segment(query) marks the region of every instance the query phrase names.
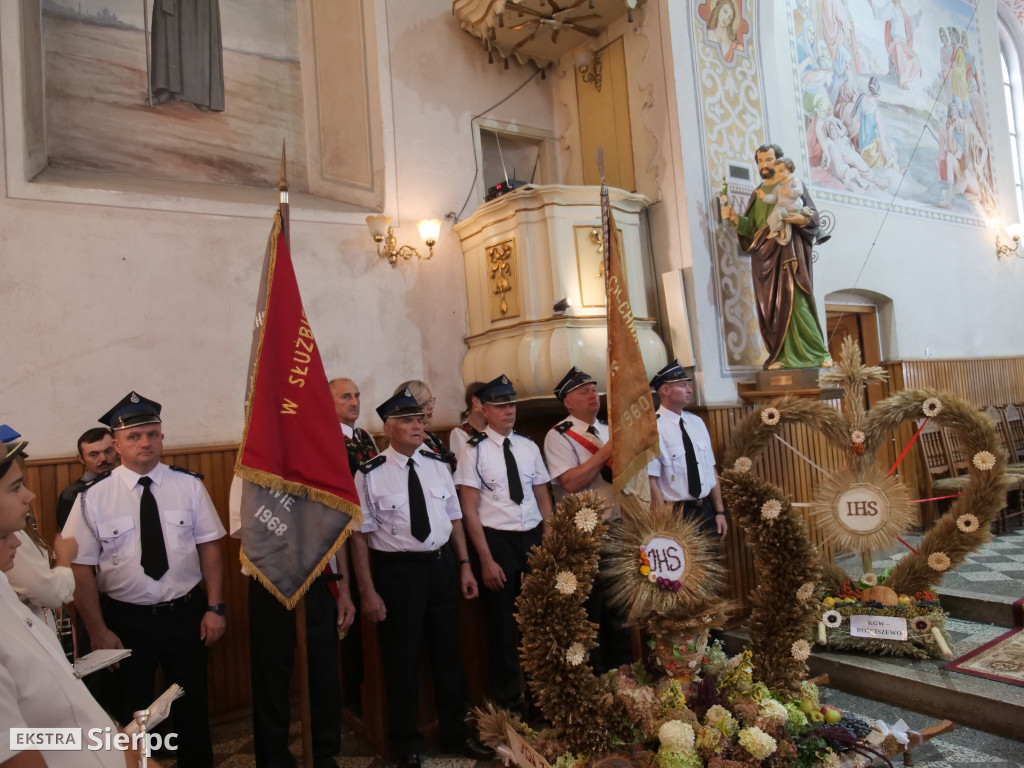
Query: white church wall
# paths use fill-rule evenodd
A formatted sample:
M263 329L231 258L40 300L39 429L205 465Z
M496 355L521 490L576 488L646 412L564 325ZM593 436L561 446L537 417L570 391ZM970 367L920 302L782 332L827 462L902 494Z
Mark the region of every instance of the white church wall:
M266 189L266 202L227 204L156 191L118 193L117 204L90 204L108 195L82 186L70 191L54 181L38 196L59 201L12 197L11 168L22 168L21 158L3 157L7 195L0 203L0 302L4 328L0 338L0 420L25 433L38 457L70 454L78 435L131 388L163 403L167 443L172 446L237 442L241 432L243 396L258 276L278 194ZM292 254L303 300L329 376L348 375L359 381L363 394L363 424L380 427L373 410L405 378L423 378L438 398L435 423L455 424L463 401L460 365L465 350L466 300L460 248L446 221L432 261L389 267L377 257L360 213L292 202ZM532 72L489 67L483 50L453 22L447 1L399 2L376 1L387 162L386 213L392 217L400 243L421 247L414 222L461 210L475 174L471 119L520 85ZM549 93L539 77L488 115L553 130ZM5 113L22 96L10 87L19 80L17 57L3 50ZM4 135L7 152L24 153L24 146ZM10 47L10 25L3 27L3 46ZM471 198L462 215L469 215L479 202Z

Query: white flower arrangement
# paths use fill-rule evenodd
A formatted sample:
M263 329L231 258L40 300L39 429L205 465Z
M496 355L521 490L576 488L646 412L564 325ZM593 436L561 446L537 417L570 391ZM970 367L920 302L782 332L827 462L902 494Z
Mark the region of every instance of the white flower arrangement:
M733 467L734 470L741 473L748 473L752 468L753 463L751 459L745 456L741 456L735 460Z
M972 459L973 466L982 471L988 471L995 467L996 463L996 457L990 452L985 450L977 452Z
M761 506L761 515L762 519L767 520L771 523L780 516L782 509L782 503L777 499L770 499Z
M569 646L565 654L565 658L568 663L573 666L577 666L583 662L586 656L585 650L582 644L577 641Z
M662 747L668 751L685 754L693 751L695 742L695 733L691 725L677 720L670 720L661 725L658 732L658 738Z
M822 622L829 628L833 629L841 626L843 619L842 614L832 608L822 615Z
M957 518L956 525L961 532L969 534L977 531L980 526L980 521L974 514L966 513L961 515Z
M766 733L756 726L751 726L740 731L738 740L741 746L745 749L756 759L762 761L776 751L777 747L777 743L773 737Z
M791 656L798 661L804 661L810 656L811 648L807 640L799 639L792 644L791 649Z
M932 417L936 416L941 412L943 405L941 401L936 397L929 397L922 403L922 411L926 417Z
M775 426L781 421L781 413L777 408L769 407L762 410L760 414L761 421L767 426Z
M554 588L559 592L565 595L571 595L577 590L578 582L575 574L571 571L561 571L556 575Z
M767 698L761 702L758 718L777 726L784 724L789 719L789 712L781 703L773 699Z
M598 514L592 509L588 507L582 507L576 514L574 520L577 528L588 533L592 532L597 526L599 519Z
M951 561L948 555L943 552L934 552L928 556L927 561L928 566L933 570L940 572L948 570L951 565Z

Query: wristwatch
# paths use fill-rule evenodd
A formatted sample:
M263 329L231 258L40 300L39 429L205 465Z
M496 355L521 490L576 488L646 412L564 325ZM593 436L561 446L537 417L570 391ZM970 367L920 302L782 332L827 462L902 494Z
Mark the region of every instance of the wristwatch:
M224 616L226 613L226 603L219 603L214 605L207 605L206 611L215 613L220 616Z

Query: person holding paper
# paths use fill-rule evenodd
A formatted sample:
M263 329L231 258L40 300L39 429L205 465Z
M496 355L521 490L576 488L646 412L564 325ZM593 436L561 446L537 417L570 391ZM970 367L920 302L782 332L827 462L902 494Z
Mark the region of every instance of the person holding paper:
M138 751L94 750L54 751L11 747L10 730L16 728L82 728L83 735L91 729L115 728L113 722L74 674L54 633L22 604L8 582L7 574L13 566L21 540L16 533L24 528L35 494L25 486L20 459L28 443L18 436L0 444L0 768L133 768L139 764ZM2 435L9 437L13 431L5 430ZM151 759L148 765L159 768Z

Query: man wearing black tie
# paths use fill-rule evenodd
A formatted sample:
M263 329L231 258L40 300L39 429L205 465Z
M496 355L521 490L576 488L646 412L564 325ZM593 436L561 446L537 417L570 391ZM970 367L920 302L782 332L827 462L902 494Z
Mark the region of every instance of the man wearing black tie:
M132 391L99 420L112 429L121 466L93 481L76 499L62 535L77 539L79 550L72 566L76 582L75 605L88 630L94 649L130 648L133 654L121 662L111 682L112 713L123 726L131 721L134 712L148 706L155 697L155 672L160 665L168 681L181 685L187 694L170 710L179 736L178 765L202 768L212 766L212 747L207 710L207 649L223 635L226 627L221 546L225 531L200 476L182 468L161 464L163 437L159 404Z
M568 494L591 490L601 495L607 504L604 514L606 521L621 520L621 510L616 502L611 481L611 445L607 424L596 417L601 405L596 383L592 376L573 366L554 389L554 393L562 402L569 414L568 418L549 430L544 440L544 451L556 504ZM590 662L596 673L601 674L632 662L632 640L622 612L608 605L604 578L595 579L586 607L589 619L598 625L598 645L591 654ZM603 572L605 561L602 557L599 566Z
M542 541L543 521L550 519L553 511L548 474L539 449L532 440L513 431L516 418L516 392L508 378L502 375L484 385L477 393L488 425L484 433L469 440L460 457L454 482L462 487L462 507L468 534L478 556L484 587L481 598L488 630L492 697L500 707L520 708L521 688L517 652L517 629L514 617L516 599L520 594L523 575L528 571L527 558L531 549Z
M688 515L701 524L703 528L724 538L728 529L721 492L715 472L715 460L712 452L710 436L704 423L699 417L683 410L693 400L693 386L691 377L682 369L677 360L673 360L652 378L650 386L659 396L661 405L656 414L660 440L660 456L649 464L648 473L650 481L652 505L671 503L677 512Z
M355 481L365 521L351 537L351 552L365 618L378 624L378 636L383 660L388 713L388 740L401 768L420 768L422 736L417 726L420 649L427 647L432 665L441 749L479 759L493 758L493 751L479 744L467 731L463 667L460 648L459 593L468 600L477 596L477 584L470 565L455 487L447 464L434 452L422 449L425 431L422 408L408 389L395 395L377 408L390 446L379 455L361 465Z

